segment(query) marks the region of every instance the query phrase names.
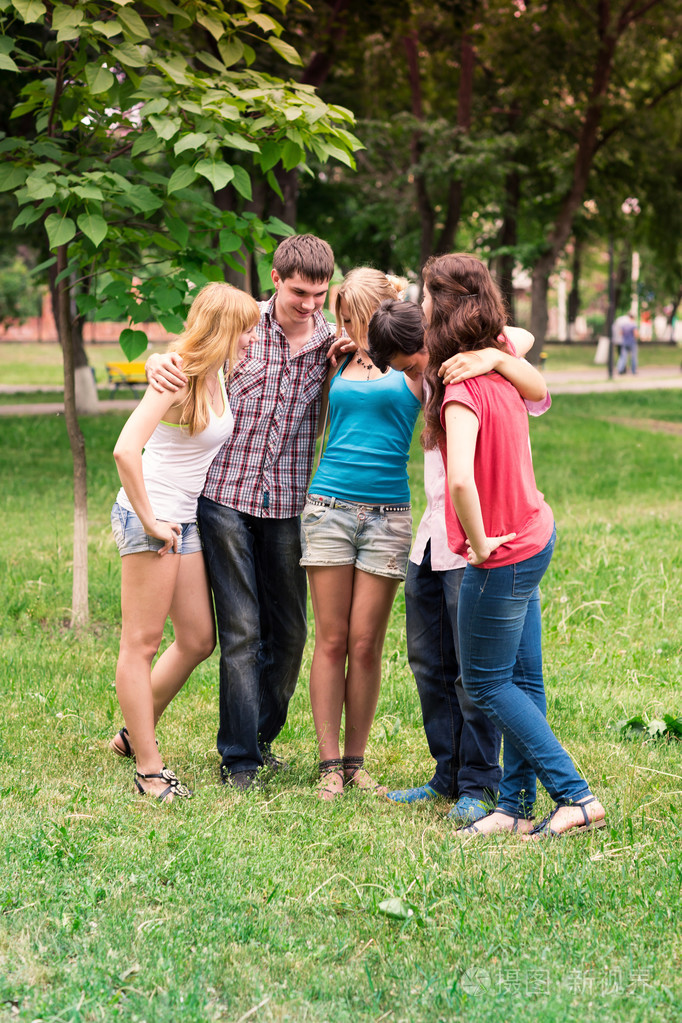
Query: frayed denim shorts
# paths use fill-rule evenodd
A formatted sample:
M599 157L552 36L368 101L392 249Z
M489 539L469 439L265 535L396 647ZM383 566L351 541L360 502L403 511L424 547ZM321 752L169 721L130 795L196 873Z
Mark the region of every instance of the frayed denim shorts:
M164 545L160 539L146 534L139 518L133 511L129 511L115 502L111 514L111 522L113 534L121 557L125 555L149 551L158 552ZM190 554L200 552L202 548L200 536L196 522L181 524L182 531L178 538L177 553L182 554Z
M412 521L410 505L366 505L309 494L301 518L301 538L302 556L300 564L305 567L320 567L352 565L368 573L391 578L404 579L412 540Z

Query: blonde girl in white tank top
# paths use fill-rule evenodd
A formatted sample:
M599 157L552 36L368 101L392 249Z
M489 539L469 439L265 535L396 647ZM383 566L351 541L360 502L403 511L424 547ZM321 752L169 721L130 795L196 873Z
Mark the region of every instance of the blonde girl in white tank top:
M206 571L196 527L196 504L211 462L232 431L233 421L225 389L225 378L254 338L260 310L254 298L224 283L212 283L200 290L189 311L185 330L170 348L180 356L188 383L178 391L157 392L150 387L125 425L113 450L122 486L112 513L112 525L122 558L121 598L122 626L115 686L125 725L110 742L112 752L135 760L134 791L169 802L192 794L164 764L156 740L155 727L161 715L197 665L212 653L215 643L214 615ZM161 644L166 617L171 617L175 638L152 667L152 662Z

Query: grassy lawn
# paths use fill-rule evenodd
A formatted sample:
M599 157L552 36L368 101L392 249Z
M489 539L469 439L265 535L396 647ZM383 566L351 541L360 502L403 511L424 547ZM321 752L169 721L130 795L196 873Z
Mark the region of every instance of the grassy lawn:
M461 847L444 817L447 805L403 809L354 793L326 806L314 799L315 745L307 687L312 641L278 750L292 766L261 793L240 796L218 786L216 654L198 670L165 716L159 736L167 761L197 792L190 804L164 809L132 795L132 767L111 757L106 743L121 723L112 683L118 640L119 565L107 518L118 485L111 453L123 416L85 418L89 465L91 629L77 637L64 628L71 587L70 457L63 421L29 416L5 419L0 457L3 542L0 552L0 709L5 723L1 739L0 1020L62 1021L319 1023L561 1021L630 1023L682 1019L680 896L682 878L681 749L679 742L624 740L613 725L636 714L681 716L682 437L619 424L618 419L682 421L679 391L555 397L552 412L531 425L536 478L555 512L560 539L542 588L549 720L608 810L609 828L590 836L528 848L511 837ZM406 660L403 591L398 593L386 643L382 691L367 764L380 781L398 785L425 782L432 773L415 688ZM415 439L411 472L415 520L423 508L420 450ZM388 899L400 900L402 918L381 910Z

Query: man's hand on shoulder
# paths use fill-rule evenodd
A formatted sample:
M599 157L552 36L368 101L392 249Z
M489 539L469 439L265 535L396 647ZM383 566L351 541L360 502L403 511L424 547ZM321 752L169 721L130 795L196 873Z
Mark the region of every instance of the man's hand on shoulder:
M338 360L342 355L355 352L358 349L356 343L346 336L342 336L333 342L327 354L327 358L335 368Z
M161 354L153 354L146 360L145 369L150 386L160 393L168 390L177 391L187 384L188 380L182 371L183 357L175 352Z

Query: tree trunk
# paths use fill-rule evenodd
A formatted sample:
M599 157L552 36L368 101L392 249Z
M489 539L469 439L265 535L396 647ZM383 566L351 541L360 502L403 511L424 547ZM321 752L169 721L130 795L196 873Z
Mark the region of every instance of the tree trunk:
M411 136L410 149L418 211L421 225L420 248L420 268L433 252L435 213L428 194L425 175L419 170L423 148L422 129L416 125ZM403 38L407 59L411 98L412 113L418 123L423 120L422 96L418 62L418 38L415 30Z
M531 288L531 317L530 330L535 338L533 345L526 358L536 366L539 361L539 357L545 343L548 319L548 309L547 305L549 280L553 264L550 253L541 259L533 270Z
M75 298L72 291L69 296L69 318L71 326L72 350L74 370L75 396L75 405L77 414L96 414L98 410L98 395L96 381L88 360L84 345L82 328L83 322L76 309ZM59 305L58 287L55 280L58 275L57 265L53 265L49 273L49 284L58 337L63 350L63 342L58 311Z
M571 341L575 340L575 323L579 314L580 308L580 286L582 243L583 242L574 236L574 247L572 263L572 278L571 289L568 296L567 310L568 314L568 340Z
M469 37L466 32L462 34L460 50L460 80L458 96L457 124L461 134L469 134L471 126L475 61L475 51ZM453 250L461 213L464 195L463 181L457 177L450 182L448 191L447 212L445 222L439 238L437 248L440 253L449 252Z
M516 248L518 239L518 211L520 196L520 177L518 170L514 168L505 177L505 201L502 224L499 237L499 247L505 250L497 259L497 282L502 292L511 322L515 323L515 300L513 280L516 258L514 252Z
M74 515L72 603L70 625L73 629L82 626L88 621L88 535L87 512L87 475L85 441L78 422L76 407L75 382L74 374L75 364L69 285L67 278L63 278L56 284L57 302L57 323L63 354L65 415L67 431L72 452L74 471ZM61 246L57 251L57 275L61 274L67 265L67 246Z

